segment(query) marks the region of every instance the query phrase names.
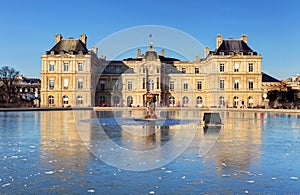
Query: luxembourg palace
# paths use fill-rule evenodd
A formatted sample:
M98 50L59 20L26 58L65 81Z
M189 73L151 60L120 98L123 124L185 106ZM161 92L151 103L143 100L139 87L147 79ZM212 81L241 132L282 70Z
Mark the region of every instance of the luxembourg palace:
M63 38L61 34L56 34L56 43L51 49L41 56L42 63L41 76L41 107L74 107L107 106L125 106L140 107L145 106L145 96L147 92L155 96L157 106L178 107L254 107L263 105L265 89L263 75L270 77L262 72L262 56L248 46L248 37L244 35L237 39L223 39L222 35L216 36L216 48L211 51L209 47L205 47L203 57L196 56L194 61L182 61L178 59L165 56L164 48L158 53L155 49L154 44L150 41L148 50L143 53L138 48L136 56L121 60L107 60L105 56L98 58L98 48L87 49L87 36L83 33L79 39L73 38Z

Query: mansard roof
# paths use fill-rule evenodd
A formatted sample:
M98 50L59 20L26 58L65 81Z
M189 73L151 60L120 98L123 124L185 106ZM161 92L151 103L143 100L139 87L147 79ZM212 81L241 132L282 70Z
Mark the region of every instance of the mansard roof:
M282 82L277 79L267 74L262 72L262 82Z
M169 62L180 61L180 60L175 58L169 57L167 57L159 55L159 58L161 62L165 62L165 63ZM135 61L142 61L142 60L144 56L143 54L142 57L138 58L127 58L123 60L126 61L132 61L130 60Z
M229 55L232 53L237 54L250 55L257 55L257 52L253 51L247 44L247 43L242 40L236 39L226 39L225 41L224 39L218 49L215 51L211 51L212 54L219 55Z
M52 52L53 50L54 54L58 54L62 52L64 53L77 54L81 53L81 51L84 55L88 53L88 50L85 45L82 41L74 38L69 38L67 39L63 39L58 42L55 46L45 53L50 54L51 54L51 50Z

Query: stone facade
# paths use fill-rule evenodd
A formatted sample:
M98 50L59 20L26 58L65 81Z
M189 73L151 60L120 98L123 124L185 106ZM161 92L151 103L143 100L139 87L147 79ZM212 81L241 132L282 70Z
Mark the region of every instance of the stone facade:
M182 107L250 107L262 105L262 56L250 48L247 44L247 35L242 35L240 39L223 39L222 35L218 35L216 39L216 50L205 49L205 56L201 58L197 56L195 61L183 61L173 58L165 57L165 51L161 50L161 55L154 49L152 41L149 48L143 55L138 48L136 57L122 60L107 61L104 56L98 59L96 47L91 50L86 50L86 36L81 34L80 39L62 39L62 35L56 35L56 45L42 56L42 67L41 106L48 106L133 106L138 107L145 106L145 100L147 91L155 96L157 106ZM75 43L82 47L74 47Z
M41 86L41 107L66 107L70 106L75 107L86 107L95 105L95 91L97 72L99 72L99 60L96 54L97 50L86 50L86 37L83 33L80 40L72 38L62 39L62 35L56 35L56 45L51 50L46 52L46 54L42 55Z

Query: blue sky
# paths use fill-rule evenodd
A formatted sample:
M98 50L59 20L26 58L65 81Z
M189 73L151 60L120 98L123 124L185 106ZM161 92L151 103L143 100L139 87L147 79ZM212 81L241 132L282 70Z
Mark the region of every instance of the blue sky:
M263 71L279 79L284 79L300 73L300 65L298 61L300 40L300 12L298 11L300 4L298 0L283 1L275 0L271 1L265 0L242 1L238 0L226 1L221 0L207 1L186 0L182 1L172 0L168 1L158 0L147 1L139 0L113 1L115 0L103 1L92 0L88 1L60 1L52 0L47 1L33 0L20 1L2 0L0 10L0 44L0 66L7 65L12 66L23 74L32 77L40 77L41 55L55 45L55 34L61 33L65 37L78 37L84 32L88 37L88 48L90 48L106 37L114 33L124 29L142 25L160 25L178 29L192 36L205 46L215 49L215 38L217 34L222 34L224 38L238 38L243 34L247 34L249 47L263 55Z

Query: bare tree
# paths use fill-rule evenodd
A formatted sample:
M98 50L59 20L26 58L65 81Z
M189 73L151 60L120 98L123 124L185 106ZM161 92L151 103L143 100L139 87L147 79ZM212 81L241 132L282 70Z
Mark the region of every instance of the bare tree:
M13 84L15 80L16 82L18 75L19 77L19 71L17 71L13 68L6 66L5 66L0 69L0 84L2 84L2 93L7 104L8 103L11 101L12 97L13 94L14 96L14 88Z

